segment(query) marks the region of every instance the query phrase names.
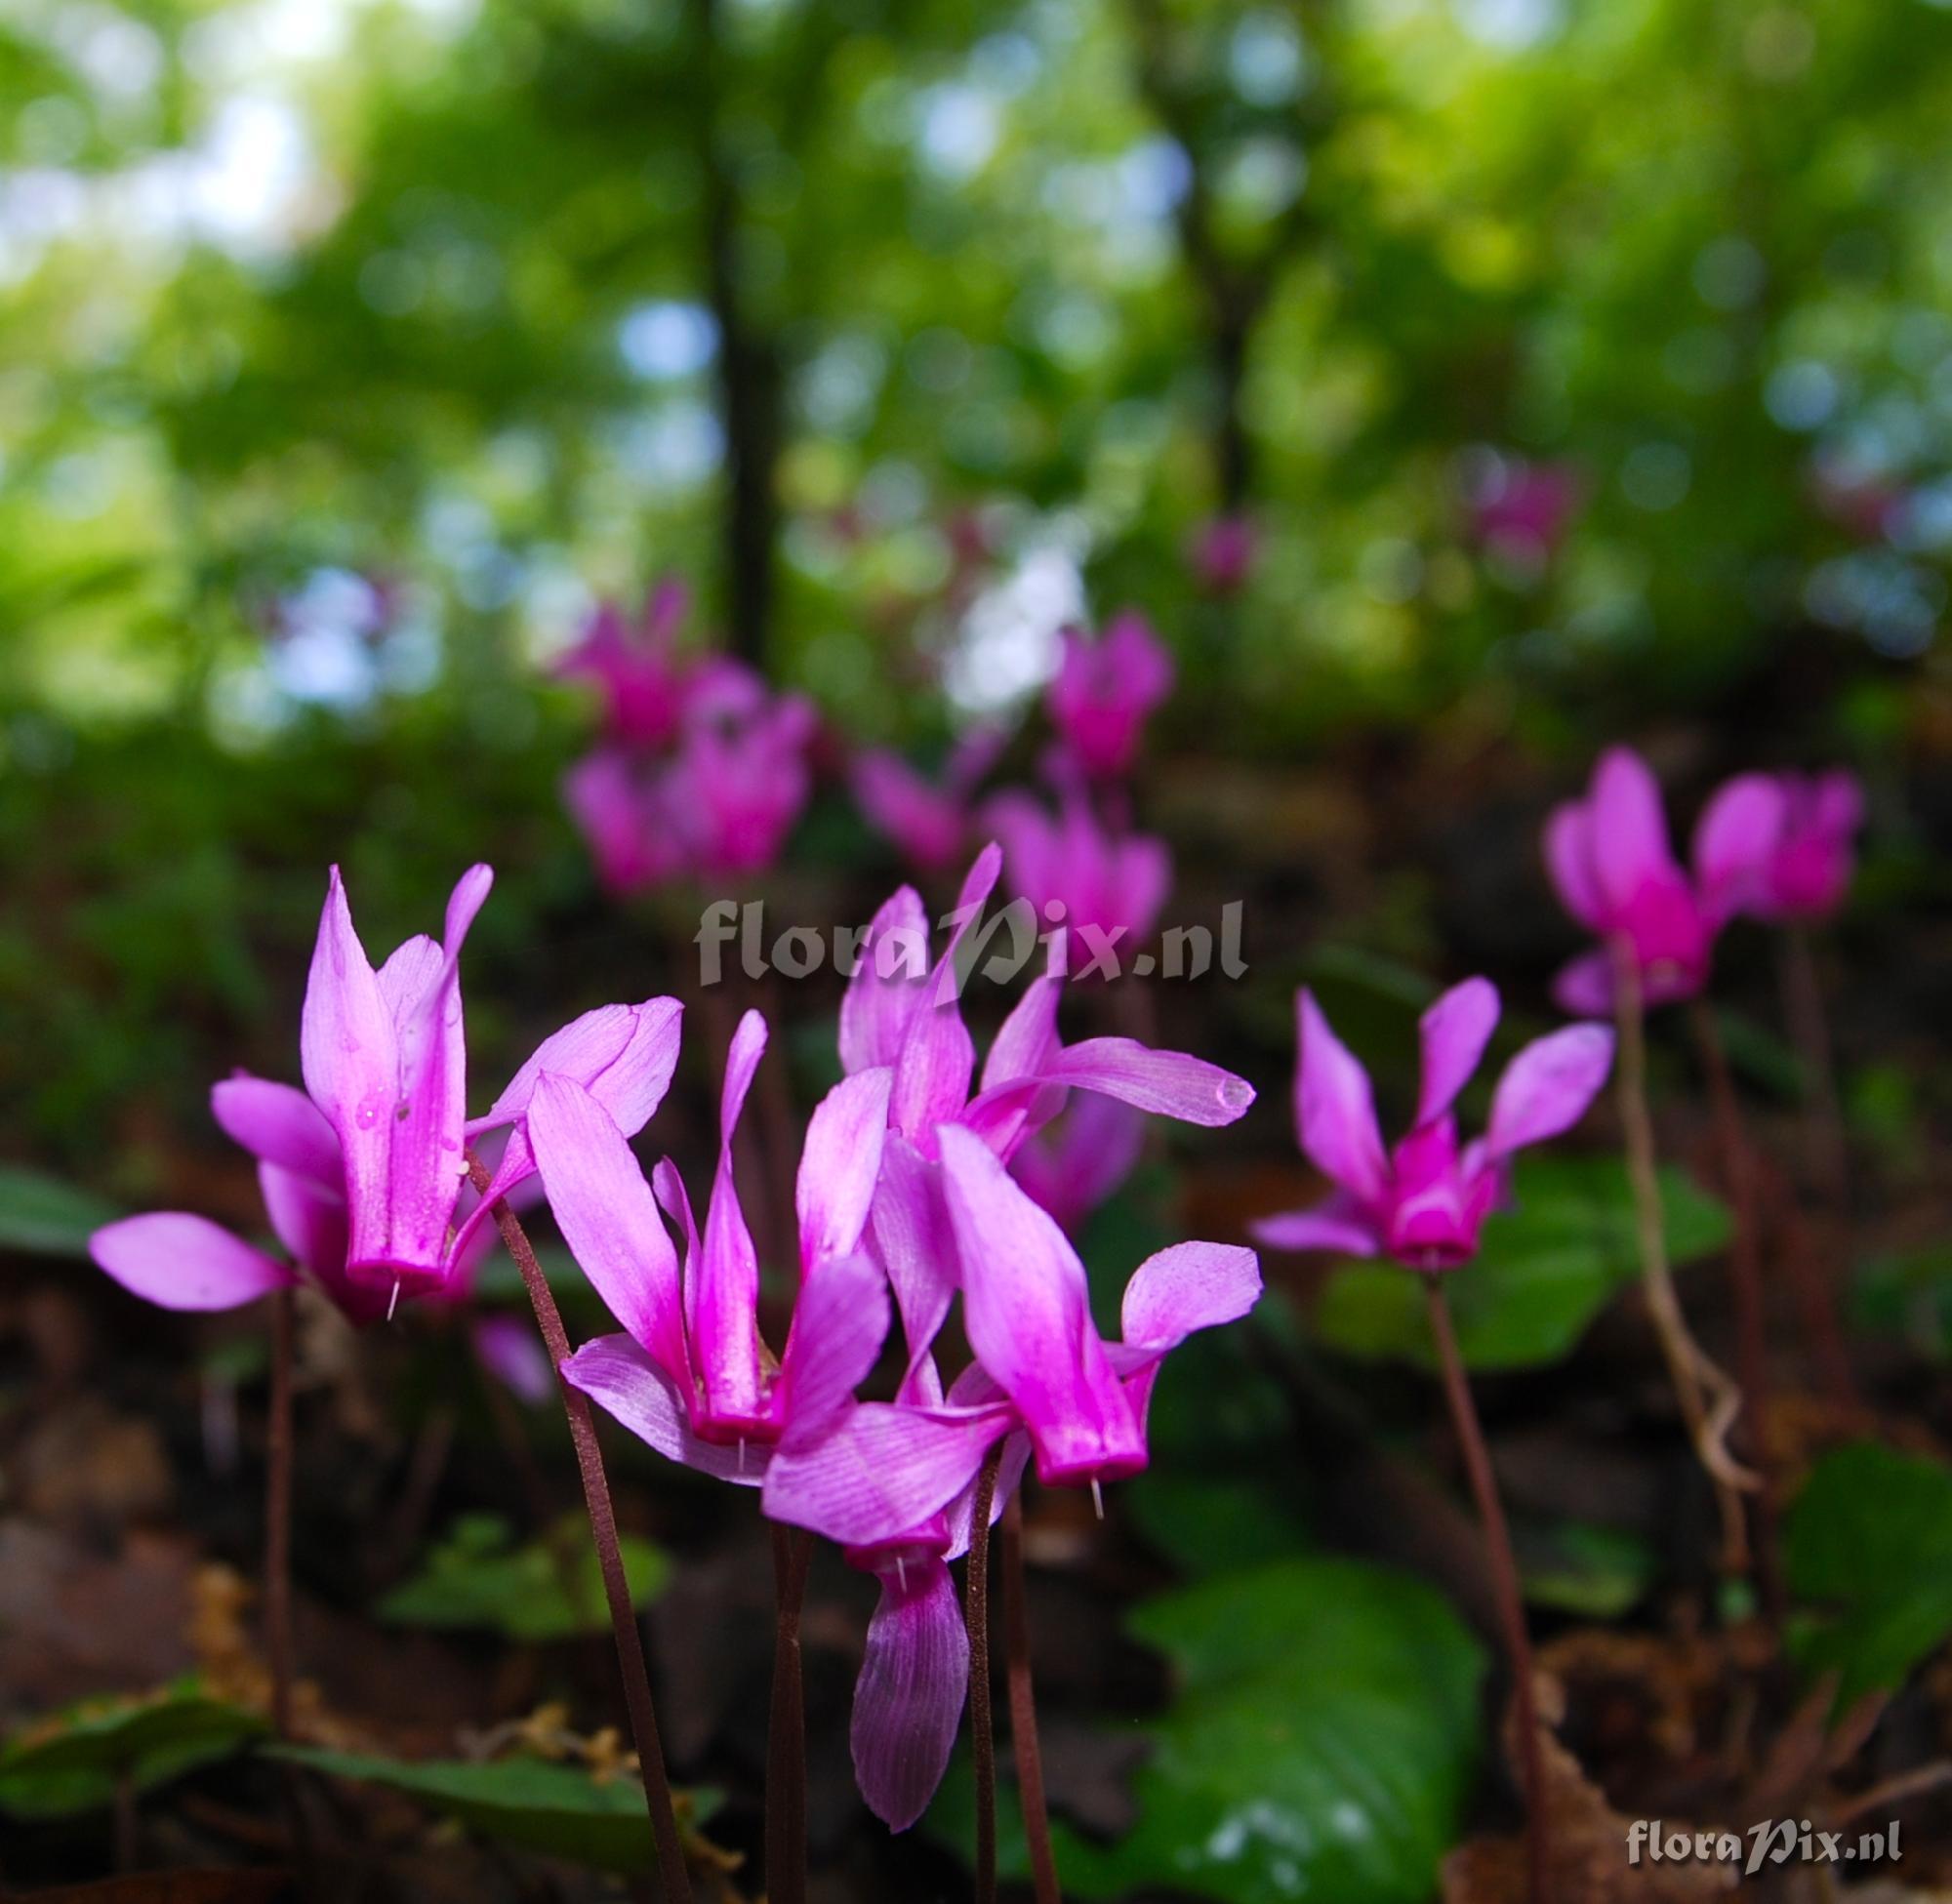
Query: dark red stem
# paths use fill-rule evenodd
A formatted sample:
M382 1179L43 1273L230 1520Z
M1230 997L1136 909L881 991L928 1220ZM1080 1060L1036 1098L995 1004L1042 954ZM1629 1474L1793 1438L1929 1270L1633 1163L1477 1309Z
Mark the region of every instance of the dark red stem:
M975 1904L995 1904L996 1887L996 1757L991 1699L991 1671L988 1605L988 1559L991 1518L1002 1449L1000 1443L990 1452L980 1472L974 1500L965 1581L965 1620L970 1646L969 1709L976 1800Z
M800 1635L800 1618L813 1545L812 1534L774 1523L771 1530L777 1604L776 1645L769 1730L765 1825L767 1904L804 1904L806 1893L806 1760Z
M521 1273L558 1384L579 1466L586 1505L609 1608L629 1712L656 1844L666 1904L691 1904L691 1890L665 1763L638 1626L622 1559L607 1477L588 1398L561 1379L560 1370L570 1354L566 1332L546 1277L519 1222L505 1200L498 1199L491 1210L505 1244ZM470 1150L466 1160L476 1190L485 1194L491 1180L488 1171Z
M1061 1893L1051 1843L1039 1746L1029 1637L1020 1497L1012 1497L999 1523L1001 1575L1007 1654L1006 1665L1011 1732L1037 1904L1061 1904Z
M1520 1762L1526 1804L1526 1856L1530 1904L1549 1904L1549 1804L1539 1732L1532 1653L1527 1633L1520 1578L1507 1524L1477 1410L1455 1337L1442 1275L1434 1272L1424 1276L1430 1318L1449 1410L1483 1527L1509 1669L1512 1676Z
M276 1290L271 1297L271 1348L267 1438L264 1596L266 1648L271 1678L271 1721L277 1737L289 1741L292 1735L293 1642L290 1549L291 1543L293 1438L293 1371L295 1321L295 1292L289 1285Z

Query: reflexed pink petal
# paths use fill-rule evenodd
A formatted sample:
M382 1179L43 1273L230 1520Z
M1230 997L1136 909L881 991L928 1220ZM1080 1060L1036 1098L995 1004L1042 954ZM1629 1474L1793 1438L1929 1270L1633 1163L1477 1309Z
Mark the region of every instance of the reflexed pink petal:
M1594 869L1594 838L1591 810L1584 802L1566 802L1554 808L1547 821L1543 837L1544 855L1549 877L1567 912L1579 922L1596 931L1606 929L1608 906L1600 888Z
M1595 1023L1570 1026L1525 1046L1513 1059L1496 1086L1485 1142L1486 1155L1501 1159L1517 1149L1557 1136L1579 1121L1604 1084L1611 1069L1614 1041L1612 1030Z
M1047 975L1033 981L998 1030L986 1058L981 1079L984 1092L1013 1081L1037 1076L1063 1050L1057 1030L1057 1015L1064 980L1059 975Z
M1124 1344L1164 1355L1193 1332L1234 1321L1251 1311L1263 1290L1256 1252L1243 1247L1191 1240L1159 1252L1142 1263L1127 1284L1121 1306L1121 1331Z
M536 1084L529 1103L528 1123L552 1213L578 1265L625 1330L681 1386L689 1380L677 1262L656 1202L636 1161L609 1115L578 1082L546 1074Z
M852 1711L851 1740L857 1782L870 1807L893 1831L905 1831L922 1814L939 1783L955 1742L968 1681L969 1649L966 1629L947 1564L938 1557L919 1553L880 1571L881 1597L870 1625Z
M955 924L907 1027L898 1057L889 1114L892 1126L924 1146L933 1126L958 1114L968 1101L974 1070L974 1045L959 1011L956 953L994 887L1001 868L1000 850L992 842L977 857L963 882L954 912Z
M919 897L912 887L903 886L875 912L859 951L859 961L842 1000L839 1017L839 1049L843 1069L849 1074L897 1062L910 1021L922 999L928 961L928 919Z
M484 1116L468 1120L465 1131L471 1137L513 1121L525 1114L538 1078L545 1071L589 1088L595 1076L618 1058L631 1039L636 1026L636 1008L622 1004L608 1004L585 1013L547 1037L523 1063Z
M1724 918L1753 903L1767 884L1769 862L1781 833L1785 817L1785 797L1777 782L1763 774L1745 774L1728 781L1713 795L1698 822L1693 840L1694 871L1704 904L1717 917Z
M688 1427L683 1397L670 1378L628 1335L599 1336L580 1348L560 1366L563 1379L589 1397L626 1428L668 1458L714 1478L742 1485L759 1485L765 1480L772 1450L762 1445L720 1445L698 1438Z
M297 1280L289 1269L206 1219L187 1212L154 1212L123 1219L97 1230L90 1238L90 1253L97 1265L130 1292L157 1306L178 1311L217 1311L232 1309Z
M693 1372L703 1389L703 1411L729 1431L741 1424L759 1425L767 1414L766 1379L757 1326L758 1268L754 1244L740 1203L734 1176L734 1137L749 1090L767 1045L767 1025L759 1012L748 1010L735 1031L727 1056L720 1110L720 1150L701 1245L685 1283L685 1310L693 1353Z
M212 1111L217 1122L232 1140L264 1161L272 1163L343 1195L344 1172L339 1142L327 1117L305 1094L290 1086L240 1073L212 1087Z
M891 1071L877 1067L844 1079L828 1094L809 1119L794 1192L802 1267L808 1270L826 1259L855 1250L869 1217L887 1132Z
M787 1445L799 1445L818 1438L852 1401L854 1392L873 1370L888 1331L890 1317L887 1280L867 1256L848 1255L822 1262L808 1276L800 1292L781 1368L781 1404Z
M1371 1084L1365 1070L1336 1035L1306 988L1297 994L1300 1053L1296 1094L1297 1122L1301 1149L1326 1176L1356 1195L1371 1201L1381 1196L1387 1178L1387 1159L1375 1114Z
M1144 1464L1144 1445L1091 1319L1084 1269L1056 1224L1020 1190L980 1137L947 1125L940 1132L944 1191L961 1260L965 1329L978 1361L1008 1395L1036 1442L1040 1477L1049 1482L1103 1473L1134 1472Z
M369 1322L385 1313L390 1297L390 1291L352 1283L346 1278L347 1214L344 1195L267 1161L257 1166L261 1193L272 1231L294 1259L354 1322Z
M1011 1430L1015 1419L1007 1404L977 1408L922 1408L869 1401L849 1410L836 1428L809 1445L777 1447L766 1475L764 1512L769 1518L807 1527L844 1544L867 1545L898 1537L941 1510L974 1479L990 1447Z
M1155 1050L1126 1037L1100 1037L1064 1048L1045 1064L1040 1076L1043 1083L1098 1092L1150 1114L1207 1127L1225 1126L1238 1120L1254 1102L1254 1088L1243 1079L1208 1062L1186 1053Z
M1004 1438L992 1496L990 1522L994 1528L1020 1486L1034 1452L1029 1435L1018 1427ZM971 1482L942 1512L950 1534L943 1558L951 1561L963 1557L968 1551L974 1527L975 1493L979 1477L972 1477Z
M868 749L855 756L849 777L856 802L871 825L914 863L928 872L950 864L960 853L969 819L960 796L934 785L903 756L885 749Z
M882 1168L873 1207L873 1234L896 1298L911 1355L910 1369L927 1353L949 1313L959 1278L959 1264L937 1169L898 1133L890 1133L883 1152Z
M1673 882L1680 873L1670 842L1659 785L1643 759L1629 748L1613 747L1603 754L1595 770L1590 809L1596 884L1609 912L1617 914L1630 909L1646 886Z
M1449 1110L1461 1090L1476 1072L1500 1017L1498 993L1486 978L1471 978L1443 994L1424 1014L1420 1022L1422 1079L1416 1121L1422 1125Z
M1295 1251L1326 1251L1361 1257L1376 1255L1382 1244L1373 1223L1363 1217L1354 1199L1339 1195L1311 1209L1280 1213L1251 1220L1247 1227L1258 1241L1272 1248Z
M1565 1011L1581 1016L1599 1016L1610 1013L1613 1007L1614 977L1612 956L1607 949L1602 948L1576 957L1563 968L1553 981L1551 991L1554 1001Z

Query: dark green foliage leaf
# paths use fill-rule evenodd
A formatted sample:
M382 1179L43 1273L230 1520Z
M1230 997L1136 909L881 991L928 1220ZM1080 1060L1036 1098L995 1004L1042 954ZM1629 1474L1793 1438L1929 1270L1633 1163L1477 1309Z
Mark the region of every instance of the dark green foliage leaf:
M1647 1541L1627 1531L1584 1521L1567 1521L1534 1532L1521 1527L1516 1533L1525 1594L1529 1602L1592 1621L1609 1621L1621 1617L1636 1605L1651 1585L1656 1569L1656 1556Z
M1898 1686L1916 1664L1952 1635L1952 1468L1866 1441L1836 1451L1818 1462L1794 1503L1785 1528L1785 1564L1790 1589L1801 1600L1816 1603L1822 1616L1803 1637L1802 1656L1811 1671L1839 1674L1838 1700L1845 1705L1869 1690Z
M51 1816L105 1807L113 1802L118 1782L126 1778L138 1792L156 1786L232 1753L267 1729L259 1715L204 1695L193 1681L183 1681L146 1697L84 1704L18 1731L0 1750L0 1809L23 1816Z
M0 1248L50 1256L86 1257L88 1237L94 1230L114 1219L120 1212L96 1197L57 1179L20 1166L0 1166Z
M422 1801L431 1808L503 1842L602 1870L633 1875L650 1870L656 1853L641 1785L633 1776L599 1777L580 1766L518 1756L490 1762L400 1762L375 1756L291 1746L274 1755L338 1777L383 1785ZM713 1796L698 1792L679 1796L681 1823L694 1823L711 1813Z
M513 1641L541 1642L607 1629L606 1603L597 1559L581 1517L562 1521L550 1538L512 1548L508 1523L494 1515L463 1517L430 1555L424 1570L388 1593L380 1603L381 1616L399 1623L439 1628L479 1628L497 1631ZM661 1548L626 1535L620 1545L634 1603L641 1607L656 1599L667 1583L670 1562Z
M1640 1276L1631 1190L1623 1164L1612 1156L1547 1157L1521 1162L1516 1175L1516 1205L1487 1223L1480 1257L1448 1276L1446 1284L1463 1357L1475 1369L1516 1368L1550 1362L1567 1354L1608 1300ZM1433 1361L1423 1291L1416 1276L1394 1265L1362 1263L1340 1270L1326 1286L1314 1322L1322 1342L1362 1358L1398 1357L1429 1365ZM1677 1268L1722 1247L1729 1234L1727 1208L1671 1166L1660 1172L1670 1260Z
M1132 1782L1140 1819L1128 1835L1107 1845L1058 1826L1057 1856L1068 1895L1116 1899L1141 1888L1165 1887L1231 1904L1323 1898L1339 1904L1421 1904L1433 1891L1439 1860L1454 1840L1476 1762L1482 1649L1445 1601L1422 1584L1379 1568L1344 1560L1293 1560L1205 1582L1140 1606L1129 1623L1134 1636L1169 1655L1178 1684L1171 1707L1141 1729L1151 1751ZM970 1787L958 1778L930 1812L933 1831L967 1853ZM1027 1870L1018 1817L1000 1831L1004 1871L1020 1877Z
M1920 1354L1940 1361L1952 1355L1952 1244L1941 1243L1902 1254L1879 1257L1858 1267L1850 1303L1856 1322L1867 1329L1903 1338Z

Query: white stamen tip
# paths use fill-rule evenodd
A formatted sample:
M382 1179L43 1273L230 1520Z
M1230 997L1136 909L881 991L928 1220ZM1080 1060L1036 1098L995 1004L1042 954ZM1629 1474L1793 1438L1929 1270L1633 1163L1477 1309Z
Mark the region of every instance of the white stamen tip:
M1096 1518L1102 1521L1105 1517L1105 1511L1101 1485L1098 1479L1094 1478L1090 1484Z
M400 1280L396 1277L393 1281L386 1319L389 1322L393 1319L400 1291Z
M906 1578L905 1558L898 1556L896 1561L899 1585L902 1591L906 1593Z
M745 1437L741 1437L737 1443L737 1470L743 1477L746 1467L746 1460L747 1444Z

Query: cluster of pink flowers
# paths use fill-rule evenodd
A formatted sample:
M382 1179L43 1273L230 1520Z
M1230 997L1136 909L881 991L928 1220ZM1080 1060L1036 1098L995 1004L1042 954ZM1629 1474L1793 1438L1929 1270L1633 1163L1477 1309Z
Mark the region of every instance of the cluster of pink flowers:
M577 1349L558 1372L663 1454L730 1482L761 1488L769 1516L831 1536L883 1586L857 1695L853 1742L863 1793L891 1826L912 1824L938 1782L959 1721L969 1655L946 1563L967 1548L977 1471L1004 1443L993 1511L999 1515L1033 1455L1047 1484L1096 1484L1144 1468L1146 1408L1160 1360L1188 1333L1244 1316L1261 1290L1253 1252L1217 1243L1185 1242L1140 1265L1125 1295L1123 1341L1104 1342L1089 1317L1083 1268L1056 1225L1006 1173L1007 1162L1078 1093L1200 1125L1233 1123L1254 1100L1245 1081L1196 1057L1106 1036L1066 1045L1057 1029L1063 976L1036 979L993 1041L980 1074L956 992L955 953L996 885L1001 854L987 847L964 881L956 931L931 963L921 899L904 887L874 916L840 1016L841 1079L808 1119L796 1184L799 1293L786 1344L776 1357L759 1334L759 1261L733 1171L733 1137L769 1034L763 1018L748 1012L726 1057L717 1160L701 1226L679 1173L667 1159L646 1180L628 1145L663 1100L678 1055L679 1008L669 998L591 1011L543 1041L480 1118L468 1119L459 953L493 875L474 867L454 889L443 939L411 938L376 970L360 945L337 871L331 878L303 1012L303 1089L243 1076L217 1087L218 1120L258 1157L267 1213L296 1269L191 1213L151 1213L105 1226L91 1244L98 1264L134 1293L172 1309L228 1309L306 1276L357 1319L370 1320L407 1299L452 1299L468 1285L492 1203L540 1183L576 1260L621 1327ZM935 1348L958 1296L974 1360L945 1386ZM890 1401L857 1399L898 1314L902 1338ZM486 1192L465 1189L467 1146L500 1144Z
M660 583L634 622L613 603L594 614L580 643L558 661L558 673L594 683L604 711L600 742L564 778L563 796L607 888L620 895L637 894L684 876L707 880L749 876L774 865L810 793L808 751L818 727L814 709L804 697L775 694L753 670L727 657L681 653L677 636L689 603L681 583Z
M1840 769L1812 778L1794 773L1738 775L1720 788L1703 810L1692 837L1691 868L1684 868L1674 854L1658 783L1641 756L1618 746L1600 756L1585 798L1557 807L1546 824L1545 856L1550 876L1566 911L1603 942L1560 973L1554 994L1568 1011L1602 1013L1611 1008L1619 961L1630 958L1645 1005L1691 998L1704 991L1721 930L1741 913L1770 921L1813 920L1833 913L1848 892L1854 868L1854 838L1864 812L1855 778Z

